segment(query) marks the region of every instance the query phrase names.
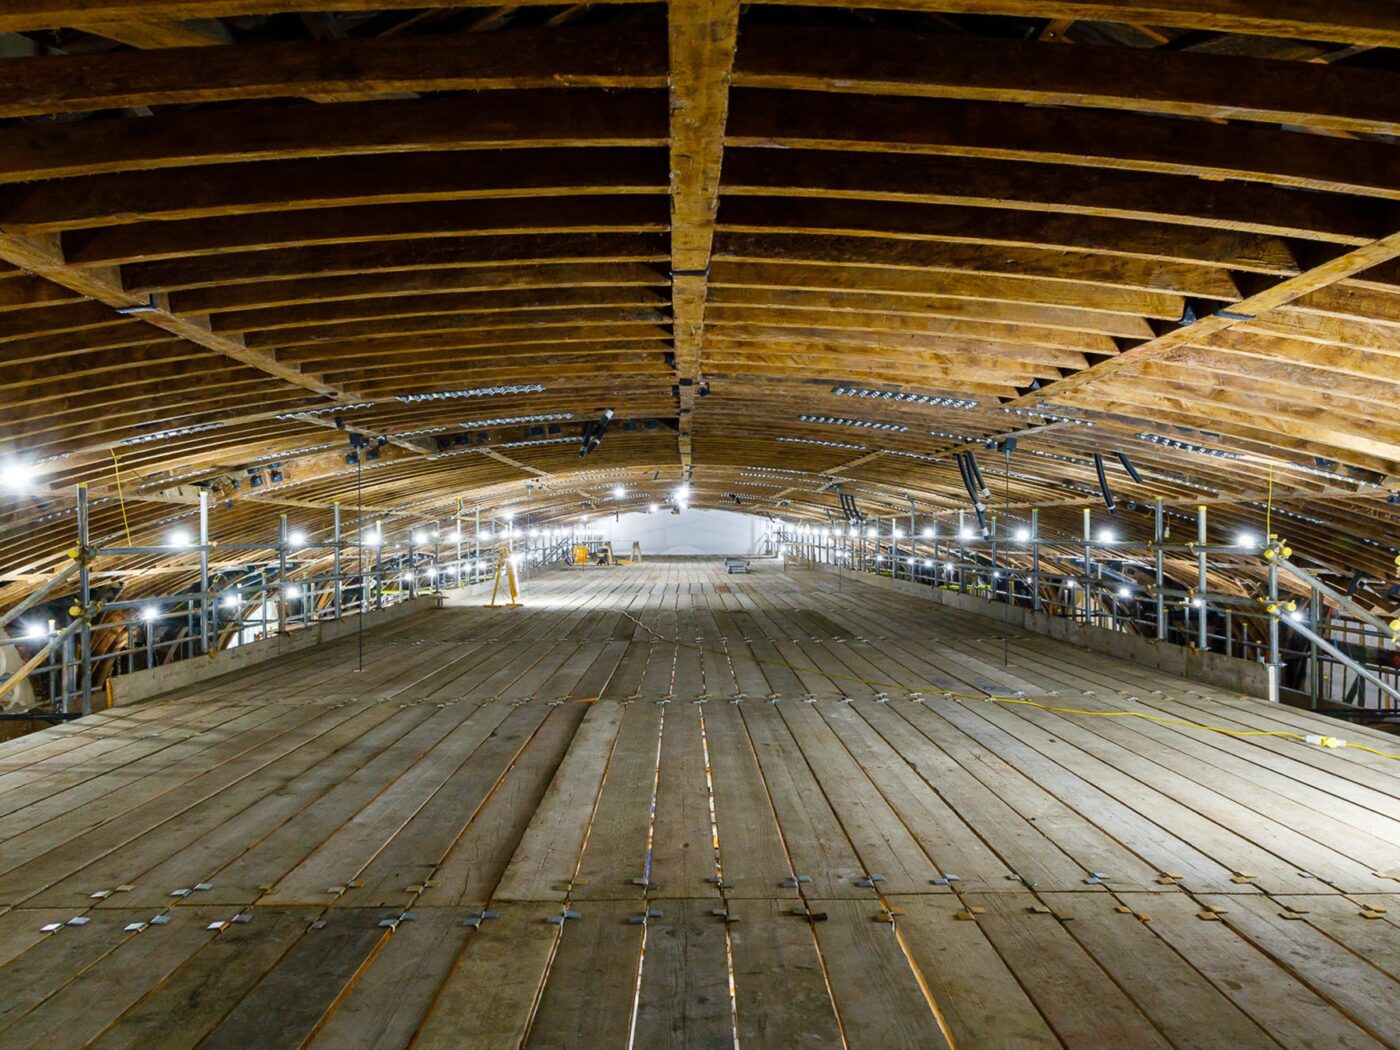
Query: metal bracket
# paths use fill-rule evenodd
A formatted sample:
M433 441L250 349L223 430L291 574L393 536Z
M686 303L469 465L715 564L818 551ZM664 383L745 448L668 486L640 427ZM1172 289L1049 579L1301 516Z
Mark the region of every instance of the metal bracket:
M155 312L159 309L156 301L156 297L155 293L150 293L147 302L143 304L134 304L130 306L114 308L117 313L126 316L138 315Z

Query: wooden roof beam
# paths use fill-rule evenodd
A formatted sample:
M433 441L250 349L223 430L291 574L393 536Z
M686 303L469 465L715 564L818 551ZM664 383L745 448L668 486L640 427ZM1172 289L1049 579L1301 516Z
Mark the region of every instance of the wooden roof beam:
M71 27L90 34L119 42L138 49L153 49L201 47L229 44L232 39L226 27L213 18L195 21L159 20L139 20L95 23L83 22Z
M728 111L730 74L737 44L739 0L670 0L668 7L671 109L671 241L672 305L679 416L678 453L687 475L692 465L692 424L697 393L701 378L701 356L709 269L720 186L720 173Z
M1305 63L1171 51L1097 46L1062 47L1041 42L975 37L777 25L747 25L733 72L735 86L877 95L882 94L1129 110L1387 134L1400 132L1400 111L1393 73ZM1387 16L1400 27L1400 15Z
M654 27L609 25L513 31L507 48L498 37L476 34L242 45L235 48L184 48L74 56L45 56L13 60L0 67L0 117L218 101L336 95L375 96L389 93L570 88L661 88L666 77L659 34ZM0 13L0 33L6 17Z
M359 400L356 396L292 365L279 362L274 354L250 349L240 336L214 332L206 316L177 315L171 312L165 295L152 293L147 301L124 288L119 271L103 268L82 269L68 264L56 237L25 237L0 231L0 258L30 273L72 290L229 359L298 388L345 403ZM414 445L403 446L419 452L424 450Z
M1058 399L1108 377L1120 374L1142 361L1150 360L1175 347L1191 344L1208 346L1211 335L1251 322L1270 311L1400 256L1400 231L1336 256L1298 275L1276 283L1220 310L1200 318L1190 324L1167 328L1157 337L1123 349L1118 355L1101 360L1088 368L1066 374L1061 379L1024 392L1012 405L1030 407Z
M1256 35L1335 40L1378 46L1400 46L1400 15L1370 0L1337 0L1328 4L1283 4L1272 0L1114 0L873 0L865 6L902 10L1133 23ZM287 9L286 0L32 0L0 15L0 31L19 32L58 28L95 20L170 19L280 13ZM422 0L301 0L299 11L373 11L423 8ZM817 0L817 5L846 6L846 0ZM813 0L778 0L811 6Z

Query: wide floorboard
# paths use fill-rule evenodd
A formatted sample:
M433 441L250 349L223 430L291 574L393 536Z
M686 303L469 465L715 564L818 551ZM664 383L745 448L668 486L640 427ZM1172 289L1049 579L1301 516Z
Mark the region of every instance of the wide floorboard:
M747 577L701 559L550 573L527 583L523 607L491 609L465 599L367 635L362 657L354 639L0 745L0 1045L11 1047L916 1047L1400 1047L1400 762L1353 748L1323 751L1298 736L1324 732L1400 753L1400 740L1191 683L847 579L759 562Z

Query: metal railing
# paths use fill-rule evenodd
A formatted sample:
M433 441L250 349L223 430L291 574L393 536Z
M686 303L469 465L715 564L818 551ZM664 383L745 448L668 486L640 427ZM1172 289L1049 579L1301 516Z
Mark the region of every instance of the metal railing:
M323 542L307 542L289 530L286 514L280 517L277 536L267 543L211 543L207 494L201 494L198 537L189 542L105 547L90 542L87 491L79 485L77 513L78 544L70 564L0 617L0 646L14 646L24 659L20 668L0 681L0 702L27 680L47 704L41 709L0 714L0 718L73 717L92 712L94 684L112 676L214 653L223 649L390 606L423 595L478 584L493 578L502 549L526 580L534 567L571 560L578 544L594 552L599 539L578 529L531 529L489 519L484 529L479 511L469 534L459 505L455 530L444 523L408 530L405 542L386 542L382 521L349 537L343 532L339 505L334 508L332 534ZM93 584L104 559L162 557L161 572L187 568L198 580L186 591L135 598L94 598ZM61 612L29 627L20 637L5 637L5 627L58 603ZM210 556L237 558L237 567L211 573Z
M1243 539L1234 545L1208 543L1206 507L1197 508L1193 542L1170 542L1162 500L1155 504L1153 540L1144 545L1126 542L1106 531L1095 532L1087 509L1081 537L1050 533L1041 528L1036 511L1018 528L990 517L985 536L975 532L961 516L952 536L940 535L936 524L919 529L916 516L816 527L783 526L780 540L788 555L850 571L874 573L969 594L1097 626L1263 663L1268 670L1271 700L1285 690L1305 695L1314 708L1324 703L1371 711L1400 711L1400 618L1384 619L1289 559L1290 549L1276 536ZM1253 598L1221 593L1209 585L1217 571L1251 569L1263 576L1265 593Z

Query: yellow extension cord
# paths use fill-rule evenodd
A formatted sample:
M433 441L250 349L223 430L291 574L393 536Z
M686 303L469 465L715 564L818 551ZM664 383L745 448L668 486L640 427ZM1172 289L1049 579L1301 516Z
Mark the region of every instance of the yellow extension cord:
M1377 748L1348 741L1337 737L1284 730L1261 730L1239 729L1171 718L1139 711L1097 711L1050 705L1019 697L985 696L935 689L930 691L959 702L987 702L1028 706L1054 713L1091 717L1138 718L1161 724L1241 737L1265 736L1286 738L1324 748L1349 748L1370 753L1386 759L1400 760L1400 754L1386 752ZM766 660L755 655L746 658L760 665L785 666L791 671L817 674L832 680L850 681L875 687L908 689L900 683L830 673L815 667L797 667L786 661ZM660 641L716 655L733 657L729 650L719 650L665 637L629 613L618 610Z

